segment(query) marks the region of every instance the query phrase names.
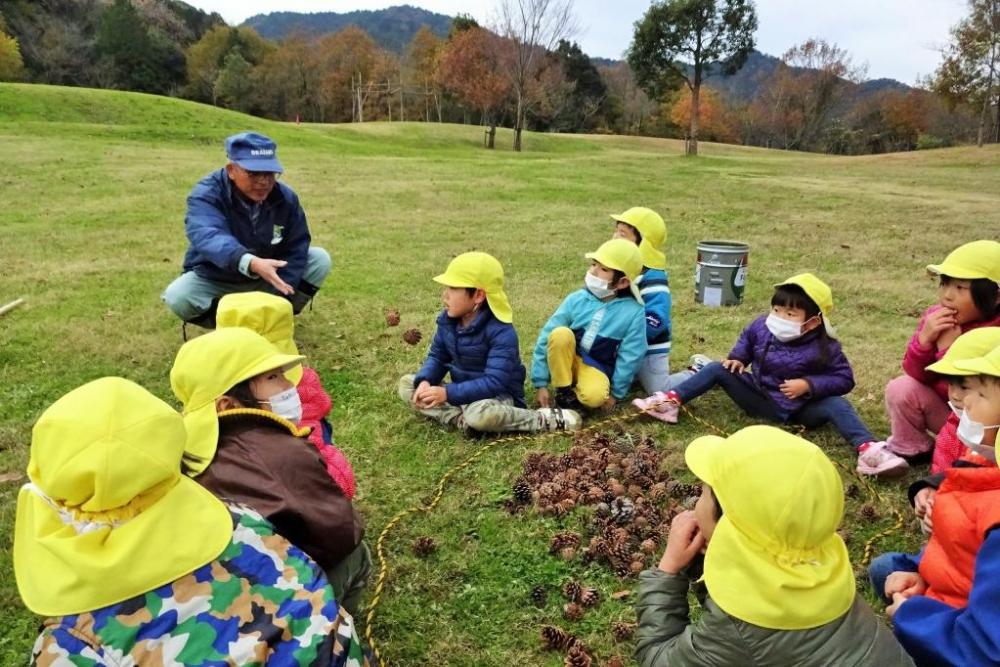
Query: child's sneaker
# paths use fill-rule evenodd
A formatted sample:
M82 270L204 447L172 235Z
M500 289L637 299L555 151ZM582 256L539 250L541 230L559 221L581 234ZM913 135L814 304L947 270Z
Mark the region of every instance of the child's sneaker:
M679 409L679 404L669 398L668 393L662 392L657 392L649 397L644 399L638 398L632 401L633 405L653 418L672 424L678 423Z
M582 426L582 417L577 411L558 408L540 408L536 410L539 418L539 430L544 431L574 431L579 430Z
M896 476L904 474L909 467L907 461L891 451L885 441L864 443L859 449L859 456L857 466L857 472L864 475L881 476Z
M706 355L700 354L695 354L690 357L688 369L696 373L700 371L708 364L714 361Z

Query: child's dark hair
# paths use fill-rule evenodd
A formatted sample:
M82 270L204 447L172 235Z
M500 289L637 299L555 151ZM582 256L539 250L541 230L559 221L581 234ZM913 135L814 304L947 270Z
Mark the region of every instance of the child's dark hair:
M1000 388L1000 376L989 375L985 374L981 374L978 376L981 382L991 385L995 387Z
M771 306L801 309L806 312L806 320L822 315L818 306L805 292L800 286L792 284L781 285L776 288L771 300ZM820 345L820 362L825 364L828 360L829 346L829 338L824 325L816 329Z
M618 283L622 278L626 277L624 272L619 270L613 270L613 276L609 284L614 285ZM633 296L630 287L627 287L616 290L616 297L624 297Z
M997 283L987 278L970 279L970 290L972 299L980 314L982 320L992 320L1000 310L997 300L1000 287ZM938 285L943 286L949 285L954 278L942 274Z
M965 381L967 380L967 376L955 375L943 375L941 376L950 386L956 386L961 388L965 388Z
M252 378L249 378L238 383L222 394L234 399L244 406L249 408L258 406L261 401L254 396L250 386Z

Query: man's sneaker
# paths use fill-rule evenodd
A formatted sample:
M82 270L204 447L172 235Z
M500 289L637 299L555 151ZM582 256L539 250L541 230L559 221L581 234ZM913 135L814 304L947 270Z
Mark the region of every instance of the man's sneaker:
M582 426L582 417L577 411L558 408L541 408L536 410L539 420L539 430L544 431L574 431L579 430Z
M865 443L859 450L859 456L857 466L857 472L864 475L881 476L896 476L904 474L909 467L908 462L891 451L885 441Z
M688 368L696 373L700 371L708 364L714 361L706 355L700 354L695 354L690 357Z
M669 398L665 392L657 392L649 397L644 399L638 398L632 401L633 405L644 412L648 415L654 418L667 423L674 424L678 423L679 409L679 404Z

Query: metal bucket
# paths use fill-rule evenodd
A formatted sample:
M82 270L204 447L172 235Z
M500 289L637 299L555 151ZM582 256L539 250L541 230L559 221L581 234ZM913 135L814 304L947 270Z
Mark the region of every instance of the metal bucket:
M749 245L740 241L700 241L697 246L698 252L695 279L695 302L710 306L736 305L741 304L747 275Z

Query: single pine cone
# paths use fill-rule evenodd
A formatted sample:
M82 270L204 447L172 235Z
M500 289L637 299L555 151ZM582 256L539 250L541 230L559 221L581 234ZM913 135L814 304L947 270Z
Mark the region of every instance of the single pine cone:
M512 493L514 501L520 504L529 504L532 500L532 487L524 477L519 477L514 483L512 487Z
M563 560L568 562L574 560L577 554L576 548L572 547L564 547L559 551L560 556Z
M571 531L561 531L554 535L550 543L549 552L553 554L566 547L576 547L580 545L581 541L581 537L578 533Z
M567 580L562 587L562 594L569 602L578 602L582 589L582 587L580 583L574 580Z
M413 553L417 556L422 558L428 556L436 550L437 546L432 537L422 536L415 540L412 546Z
M574 602L568 602L563 607L563 615L567 620L576 621L580 620L583 616L584 612L582 607L578 604Z
M530 597L533 603L540 608L545 606L547 599L547 589L543 586L535 586L531 591Z
M657 545L655 541L651 539L645 539L640 545L640 550L645 554L649 555L653 554L656 550Z
M385 319L387 326L392 327L399 326L401 318L398 310L394 308L386 310Z
M612 623L612 635L616 641L623 642L631 639L634 634L635 628L635 624L620 621Z
M653 503L658 503L668 496L665 482L657 482L650 488L648 496Z
M640 561L633 561L630 565L630 573L637 575L645 569L644 564Z
M600 600L600 594L597 589L589 587L583 587L575 598L583 607L592 607L597 605Z
M693 496L697 496L701 494L700 486L695 484L687 484L672 480L666 484L666 490L672 498L683 499Z
M633 501L627 497L615 498L615 500L611 505L611 518L617 523L622 525L628 523L633 519L635 512L635 507Z
M862 518L867 521L876 521L881 517L878 511L873 505L867 504L862 507L860 514Z
M564 667L591 667L594 661L581 644L576 644L568 652L564 661Z
M420 329L413 328L406 330L403 334L403 340L410 345L416 345L420 342L422 338L422 333L418 330Z
M543 650L555 650L564 651L580 642L575 636L556 626L542 625L540 633Z

